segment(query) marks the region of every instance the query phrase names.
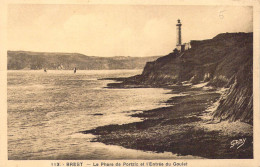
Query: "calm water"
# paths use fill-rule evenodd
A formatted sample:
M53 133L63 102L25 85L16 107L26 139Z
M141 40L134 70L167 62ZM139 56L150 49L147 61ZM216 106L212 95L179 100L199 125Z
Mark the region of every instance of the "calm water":
M45 73L42 71L8 71L8 155L9 159L142 159L165 158L176 158L176 156L170 153L165 153L161 154L127 149L117 146L110 146L95 142L90 142L94 136L80 133L78 131L88 130L100 126L112 124L120 124L141 121L139 118L130 117L131 114L145 110L165 106L164 102L173 95L166 94L170 90L148 88L140 89L110 89L104 88L106 84L114 81L97 80L100 78L111 77L126 77L141 73L141 70L116 70L114 71L79 71L75 74L71 71L49 71Z

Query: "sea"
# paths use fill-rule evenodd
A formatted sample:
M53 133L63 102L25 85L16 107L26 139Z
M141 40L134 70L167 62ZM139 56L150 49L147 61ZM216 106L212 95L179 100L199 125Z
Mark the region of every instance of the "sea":
M106 87L108 83L116 82L111 80L101 80L102 78L125 77L133 76L142 72L141 70L78 70L75 74L69 70L49 70L45 72L42 70L19 70L15 71L8 71L7 78L8 134L8 160L66 160L125 159L162 159L183 158L168 152L163 153L147 152L139 150L127 149L120 146L106 145L102 143L93 142L96 136L89 134L84 134L80 132L102 126L113 124L124 124L142 121L140 118L130 116L132 114L152 109L166 106L166 102L172 95L168 89L159 88L111 89ZM189 157L183 156L184 159Z

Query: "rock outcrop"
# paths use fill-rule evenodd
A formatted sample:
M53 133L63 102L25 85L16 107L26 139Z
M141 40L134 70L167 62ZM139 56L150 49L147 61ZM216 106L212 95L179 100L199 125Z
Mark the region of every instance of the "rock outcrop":
M222 120L227 120L234 121L238 120L252 124L253 122L253 67L253 33L224 33L218 35L212 39L200 41L191 41L191 49L188 50L181 53L173 52L152 62L147 63L141 75L136 76L125 79L122 84L125 85L147 85L155 87L160 87L164 85L188 83L195 84L203 82L208 82L208 85L220 88L223 87L228 88L226 92L222 96L220 100L220 104L216 111L213 114L214 118L219 118Z

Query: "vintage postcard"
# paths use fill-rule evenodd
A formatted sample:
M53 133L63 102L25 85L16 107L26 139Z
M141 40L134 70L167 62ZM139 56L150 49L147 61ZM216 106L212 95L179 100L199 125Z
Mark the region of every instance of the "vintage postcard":
M137 166L159 167L210 166L259 167L259 55L260 1L225 1L221 2L207 1L200 2L190 1L79 1L1 1L1 77L1 166L12 167L25 167L29 166L50 167L94 166L103 167L118 166L122 167Z

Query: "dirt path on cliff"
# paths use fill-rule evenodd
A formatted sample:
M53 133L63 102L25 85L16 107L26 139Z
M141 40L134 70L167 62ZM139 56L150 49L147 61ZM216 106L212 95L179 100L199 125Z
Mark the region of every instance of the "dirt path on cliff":
M220 159L253 158L253 129L251 125L245 123L237 122L230 123L224 121L212 120L211 113L217 105L221 92L214 89L206 89L201 87L181 86L171 86L173 97L166 102L170 105L167 107L159 108L132 115L134 117L138 117L143 119L143 122L139 122L120 125L109 125L82 132L86 134L90 133L98 136L95 141L104 143L110 145L117 145L133 149L158 152L171 152L178 155L191 155L205 158Z

